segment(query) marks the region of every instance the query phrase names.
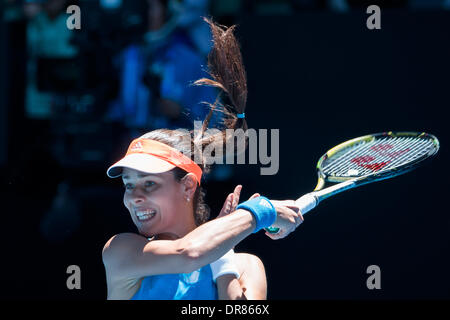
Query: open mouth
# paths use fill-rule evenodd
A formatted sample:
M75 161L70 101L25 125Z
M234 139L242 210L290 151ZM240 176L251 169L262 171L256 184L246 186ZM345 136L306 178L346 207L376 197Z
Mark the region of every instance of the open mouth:
M136 214L138 221L144 222L150 220L155 216L156 212L157 211L152 209L148 209L146 210L140 210L136 211Z

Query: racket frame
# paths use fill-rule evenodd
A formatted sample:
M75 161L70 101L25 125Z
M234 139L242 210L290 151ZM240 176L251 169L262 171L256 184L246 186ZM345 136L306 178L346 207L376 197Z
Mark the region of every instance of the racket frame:
M417 167L417 164L425 160L430 160L438 151L440 146L438 139L434 136L424 132L420 133L414 132L394 132L390 131L381 133L367 135L349 140L338 145L329 150L328 152L321 156L317 163L316 167L318 175L318 182L313 192L316 194L318 202L343 191L359 186L373 182L383 180L407 173ZM426 138L432 141L435 146L427 153L403 166L382 170L363 176L344 176L346 177L328 175L322 171L322 166L325 161L326 160L342 150L360 142L369 142L381 137L387 137L409 137ZM338 184L324 189L322 189L327 181L338 183ZM339 184L347 181L349 182L341 185Z
M299 207L302 215L306 213L318 205L321 201L344 191L373 182L388 179L408 172L416 168L419 162L429 160L435 156L440 147L438 139L434 136L424 132L420 133L414 132L394 132L390 131L375 134L371 134L352 139L344 142L334 147L321 156L317 163L316 167L318 176L318 181L316 186L312 192L308 193L296 200L296 203ZM432 141L436 148L431 148L429 152L403 166L377 171L367 175L361 176L336 176L328 175L322 171L322 167L323 163L338 152L355 144L361 142L369 142L383 136L396 137L409 137L426 138ZM278 233L278 228L269 227L265 229L271 233ZM338 183L327 188L323 189L327 181Z

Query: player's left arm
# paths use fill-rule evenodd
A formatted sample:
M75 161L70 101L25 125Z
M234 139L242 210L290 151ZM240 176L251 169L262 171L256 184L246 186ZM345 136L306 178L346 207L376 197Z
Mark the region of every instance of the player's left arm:
M227 274L217 278L218 298L221 300L265 300L267 297L267 284L266 275L263 263L257 256L245 253L235 253L235 264L239 271L240 275L239 280L235 275Z
M233 253L233 262L240 275L238 279L235 274L225 274L217 278L216 282L218 290L218 296L219 300L265 300L267 295L267 284L264 266L261 260L256 256L245 253ZM242 186L238 185L234 190L234 192L229 194L218 217L219 218L227 215L234 211L239 201ZM249 198L252 199L260 195L256 193Z

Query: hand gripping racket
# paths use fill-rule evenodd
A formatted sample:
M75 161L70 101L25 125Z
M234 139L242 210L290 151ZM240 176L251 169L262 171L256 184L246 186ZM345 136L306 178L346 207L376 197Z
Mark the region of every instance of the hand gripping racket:
M313 192L307 193L295 201L303 216L317 206L320 201L344 191L366 184L390 178L406 173L422 165L424 160L429 159L439 151L439 140L431 134L414 132L383 132L359 137L340 144L331 149L319 159L317 164L318 182ZM325 182L337 182L338 184L323 189ZM265 229L271 233L276 233L280 230L274 227L270 227Z

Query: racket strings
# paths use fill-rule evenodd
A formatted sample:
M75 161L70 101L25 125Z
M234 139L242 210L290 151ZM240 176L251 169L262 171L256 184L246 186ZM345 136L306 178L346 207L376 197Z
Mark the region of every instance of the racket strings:
M434 144L431 140L423 139L413 139L418 142L413 144L408 151L401 155L394 161L387 165L385 169L392 169L396 167L402 166L406 164L414 161L428 154L431 150L435 148Z
M360 157L368 153L369 148L373 147L377 143L381 143L387 140L387 137L381 140L363 141L360 143L348 148L342 155L338 153L334 156L333 156L328 159L329 163L323 167L322 171L327 174L339 172L346 168L348 169L349 163L351 164L350 160Z
M424 146L424 139L400 138L391 138L389 142L390 147L389 151L383 150L385 146L384 141L379 141L379 143L372 144L369 148L365 148L370 155L359 156L354 154L355 157L350 161L343 161L344 165L334 169L334 175L348 175L349 170L353 170L352 175L356 175L358 176L370 174L381 169L392 169L409 162L413 161L425 153L423 146ZM420 149L423 153L417 153ZM393 147L393 142L395 143L395 147ZM429 146L432 146L431 141ZM374 152L377 157L374 157ZM376 159L374 163L371 162Z
M369 174L382 169L386 170L388 166L399 166L398 159L393 160L394 155L397 155L401 153L405 154L409 154L414 145L418 143L417 139L413 139L405 137L398 138L396 137L386 139L391 147L389 150L383 150L384 142L376 144L369 149L370 157L374 158L375 163L370 163L369 164L354 162L348 162L351 164L350 169L359 170L359 175L361 176ZM368 162L370 162L370 158L367 158Z
M397 143L395 148L391 149L387 155L382 155L376 158L377 163L381 163L383 165L377 166L381 169L385 170L392 169L396 168L414 160L417 159L416 153L417 149L422 147L421 141L418 139L406 139ZM365 168L365 170L360 174L365 175L378 171ZM389 154L399 155L399 157L394 156L389 156Z
M364 176L382 170L394 169L427 155L433 149L435 149L435 145L432 140L413 137L384 137L384 138L358 143L342 153L338 153L328 159L329 163L324 166L322 170L325 174L335 176Z
M390 149L386 152L383 148L385 146L384 142L376 144L369 149L369 155L358 159L362 161L351 161L347 163L346 167L342 168L340 174L347 174L349 170L359 171L358 175L366 175L380 170L381 169L386 170L388 166L392 169L405 163L405 160L409 162L414 160L409 156L413 155L416 150L421 144L419 139L405 138L391 138L389 142ZM397 158L398 155L403 153L402 157ZM394 145L395 143L395 147L391 147ZM373 159L375 162L371 162Z
M396 145L400 145L399 140L403 138L395 138L393 139L385 138L381 140L375 140L372 145L365 149L365 153L362 155L355 155L348 160L343 162L339 169L334 173L339 176L346 175L353 175L362 176L373 172L373 171L385 166L389 160L384 159L384 160L377 158L375 163L370 163L376 158L371 155L373 149L377 150L382 146L386 144L387 141L396 143ZM349 170L353 170L353 174L349 174Z

